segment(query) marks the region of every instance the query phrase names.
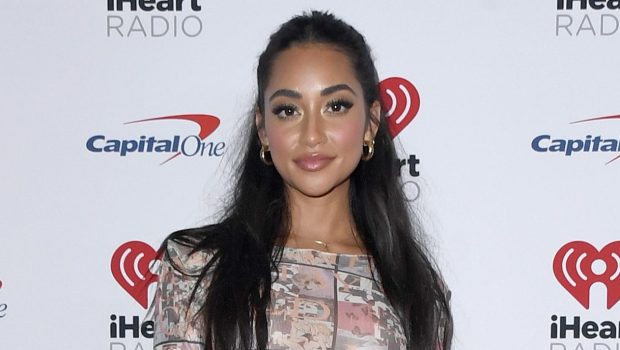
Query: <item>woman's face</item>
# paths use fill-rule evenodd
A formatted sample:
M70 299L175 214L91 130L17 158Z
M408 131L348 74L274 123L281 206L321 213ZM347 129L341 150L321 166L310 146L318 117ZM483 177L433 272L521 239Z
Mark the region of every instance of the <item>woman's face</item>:
M289 189L311 197L323 196L342 186L348 187L349 177L361 159L363 142L374 139L376 125L368 120L366 114L367 107L365 103L362 89L349 59L346 55L332 46L324 44L305 44L294 46L280 53L274 60L269 81L264 93L264 116L257 112L256 119L262 144L268 144L274 165ZM370 112L378 120L380 113L380 106L377 100L370 108Z

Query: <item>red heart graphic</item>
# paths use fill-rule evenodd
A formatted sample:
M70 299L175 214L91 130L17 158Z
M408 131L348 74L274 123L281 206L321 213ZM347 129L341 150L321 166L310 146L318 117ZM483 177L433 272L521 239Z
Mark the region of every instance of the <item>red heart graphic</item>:
M387 111L386 116L389 131L392 138L396 137L416 116L420 108L420 97L418 92L414 85L406 79L398 77L392 77L382 80L379 85L381 100L384 107Z
M589 243L582 241L574 241L564 245L556 254L554 258L553 265L554 274L560 283L584 308L589 309L590 299L590 287L595 283L599 282L603 284L607 287L607 309L611 309L620 299L620 240L607 244L600 252ZM593 271L593 263L598 262L598 271Z
M149 268L158 258L157 253L149 244L139 241L131 241L125 243L118 248L114 253L111 260L111 270L114 277L121 287L131 295L142 307L146 309L148 305L148 286L152 283L158 281L158 275L151 272Z

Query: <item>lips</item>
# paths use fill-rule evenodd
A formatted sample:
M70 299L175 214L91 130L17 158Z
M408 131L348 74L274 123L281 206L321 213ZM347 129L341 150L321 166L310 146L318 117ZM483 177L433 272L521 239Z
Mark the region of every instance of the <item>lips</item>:
M318 171L326 167L334 158L326 155L320 154L311 154L309 155L305 155L301 157L294 159L294 161L300 169L307 171Z

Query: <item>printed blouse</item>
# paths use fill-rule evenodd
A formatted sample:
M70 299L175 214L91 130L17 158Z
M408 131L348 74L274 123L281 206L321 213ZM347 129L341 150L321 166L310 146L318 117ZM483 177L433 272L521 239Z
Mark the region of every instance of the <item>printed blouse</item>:
M386 298L380 286L372 279L368 256L331 253L310 249L284 247L277 281L272 283L271 304L267 311L269 335L267 348L272 350L289 349L307 350L346 349L389 350L407 348L401 323ZM199 317L193 318L201 304L197 302L188 303L197 278L180 273L171 265L171 261L190 275L198 274L210 257L205 253L198 253L188 256L190 249L170 241L168 248L170 260L164 259L161 265L160 276L152 311L155 327L154 350L203 350L203 335ZM197 289L196 301L203 300L209 278Z

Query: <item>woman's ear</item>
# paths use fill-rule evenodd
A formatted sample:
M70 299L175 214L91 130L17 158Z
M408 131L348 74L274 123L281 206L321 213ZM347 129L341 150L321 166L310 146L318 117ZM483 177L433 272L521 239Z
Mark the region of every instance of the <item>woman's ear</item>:
M266 145L268 145L268 140L266 136L265 125L265 121L264 117L257 106L255 110L255 122L261 144Z
M370 117L368 125L364 136L364 140L369 141L374 139L376 135L378 128L380 124L381 112L381 105L378 100L373 102L369 109Z

